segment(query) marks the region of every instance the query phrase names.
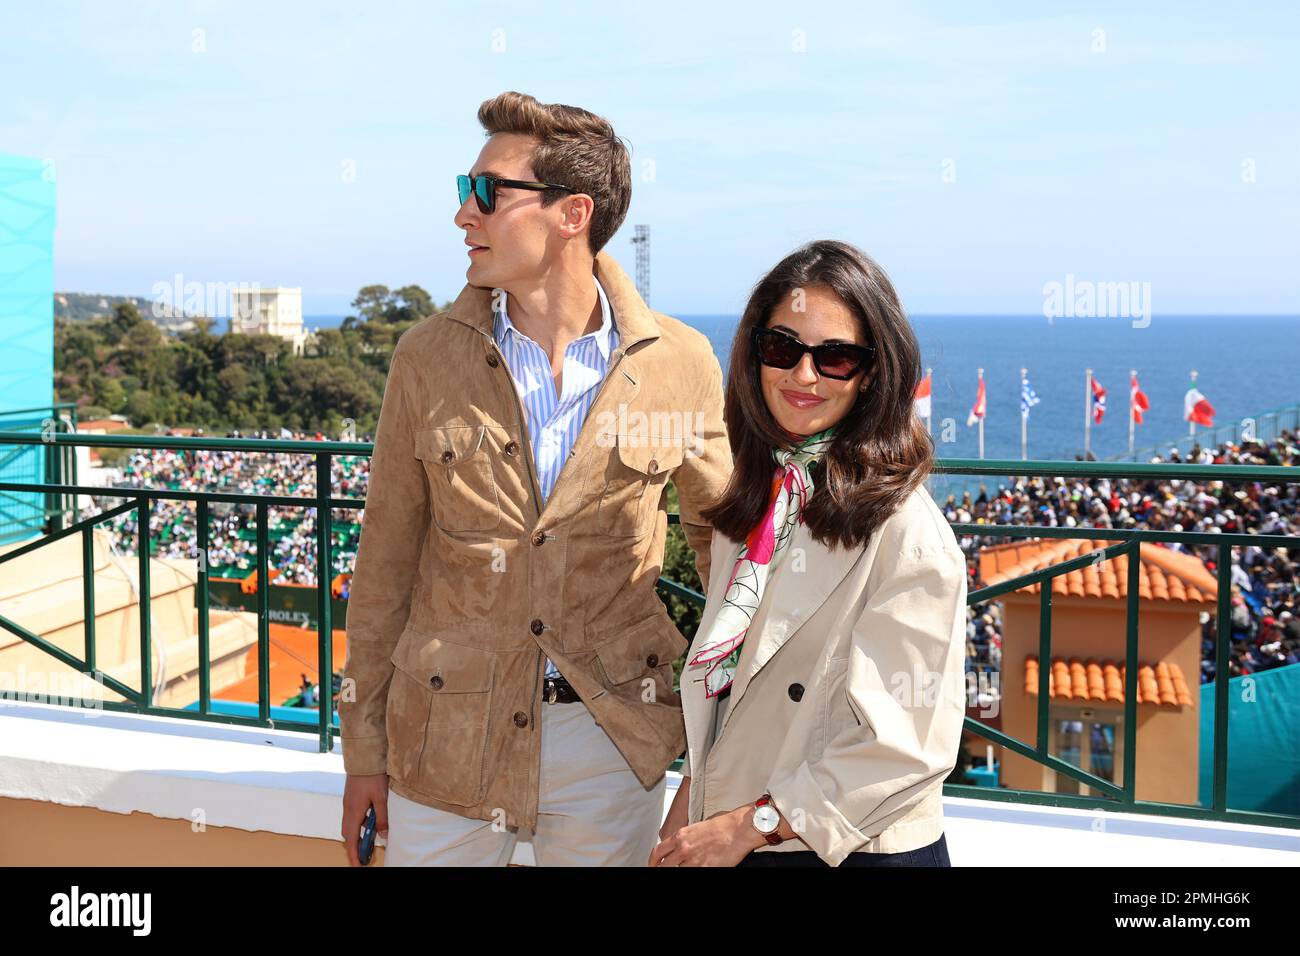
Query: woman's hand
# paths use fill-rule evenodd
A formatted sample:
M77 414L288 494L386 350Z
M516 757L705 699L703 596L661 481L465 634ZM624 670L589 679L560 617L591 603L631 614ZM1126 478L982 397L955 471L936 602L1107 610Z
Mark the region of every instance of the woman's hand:
M651 853L649 866L735 866L750 852L766 842L752 824L754 806L747 804L731 811L722 811L701 822L680 827L670 836L659 843Z

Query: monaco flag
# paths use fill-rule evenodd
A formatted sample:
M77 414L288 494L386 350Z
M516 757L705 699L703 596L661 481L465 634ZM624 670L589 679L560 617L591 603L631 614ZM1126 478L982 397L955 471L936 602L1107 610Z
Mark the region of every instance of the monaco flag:
M1185 397L1185 420L1207 427L1213 427L1214 409L1211 405L1199 391L1193 378Z
M1130 388L1132 413L1135 424L1142 424L1144 411L1148 410L1150 406L1146 395L1140 388L1136 374L1131 376Z
M984 418L986 413L986 396L984 379L981 377L979 381L977 396L974 404L968 417L967 423L968 427L973 425Z
M929 418L931 411L931 400L932 378L928 373L918 385L914 395L914 406L919 418Z

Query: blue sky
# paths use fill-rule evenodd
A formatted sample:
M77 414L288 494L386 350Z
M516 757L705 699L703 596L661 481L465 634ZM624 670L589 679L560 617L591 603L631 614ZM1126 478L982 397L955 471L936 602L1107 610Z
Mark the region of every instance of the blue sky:
M307 313L341 313L364 283L422 284L440 301L461 290L466 262L455 214L453 177L467 168L484 140L474 115L481 100L509 88L607 115L633 149L634 198L627 221L608 249L632 271L631 224L651 224L654 307L682 314L739 312L755 280L794 246L816 237L842 238L862 246L888 270L911 313L1039 313L1045 283L1066 279L1150 282L1155 313L1300 313L1296 260L1300 205L1300 6L1293 3L1089 3L653 4L521 3L39 3L7 10L0 38L0 150L53 160L57 184L56 286L61 290L145 294L160 280L302 286Z

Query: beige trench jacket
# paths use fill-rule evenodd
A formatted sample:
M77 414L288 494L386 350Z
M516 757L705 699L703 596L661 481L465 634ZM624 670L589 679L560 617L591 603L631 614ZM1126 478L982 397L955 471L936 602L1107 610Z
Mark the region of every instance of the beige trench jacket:
M670 667L686 646L656 593L666 535L666 485L671 478L678 490L683 527L703 582L708 580L711 530L699 512L721 494L733 465L723 417L722 371L706 337L678 320L649 310L620 266L601 252L594 269L609 298L621 339L583 427L543 509L519 395L491 333L491 289L466 286L449 310L418 322L401 337L393 353L378 425L347 618L348 654L339 715L344 764L348 774L388 773L390 789L409 799L467 817L532 827L538 810L542 678L546 655L557 664L648 789L685 748L682 714Z
M953 531L923 485L879 528L863 551L831 550L811 539L806 526L799 525L747 635L721 727L715 729L717 701L704 694L704 664L685 668L680 684L689 745L684 773L691 776L689 821L693 823L753 801L766 792L801 837L760 852L812 850L832 866L856 850L890 853L919 848L937 840L943 831L941 784L956 764L965 710L966 563ZM717 533L711 549L712 579L699 633L703 635L718 612L740 544Z

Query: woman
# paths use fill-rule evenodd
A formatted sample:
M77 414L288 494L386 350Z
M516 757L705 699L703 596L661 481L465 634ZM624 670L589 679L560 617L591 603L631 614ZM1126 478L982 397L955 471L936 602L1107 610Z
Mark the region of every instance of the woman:
M921 370L918 344L887 276L867 255L847 243L820 240L796 250L763 278L750 298L732 347L725 415L736 467L722 499L703 514L714 524L711 583L700 625L680 680L688 747L682 781L649 861L652 866L741 865L950 865L943 828L941 785L956 763L964 713L966 562L955 536L921 482L933 467L933 443L912 405Z

